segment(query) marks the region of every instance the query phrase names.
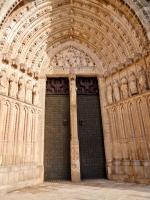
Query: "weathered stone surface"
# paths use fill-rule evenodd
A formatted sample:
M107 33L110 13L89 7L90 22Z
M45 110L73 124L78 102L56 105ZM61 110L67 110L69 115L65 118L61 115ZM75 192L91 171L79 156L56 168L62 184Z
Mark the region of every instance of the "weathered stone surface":
M148 2L144 0L140 1L122 1L118 0L114 1L94 0L89 1L67 0L50 1L44 0L27 1L25 0L4 0L0 5L0 20L1 24L0 39L0 185L0 189L9 187L14 189L37 183L43 180L44 131L45 117L45 103L46 77L69 77L70 85L71 144L71 171L72 181L76 182L80 181L80 164L79 145L77 129L76 76L89 76L98 78L101 109L102 120L104 135L107 177L110 179L149 184L150 182L150 106L150 33L150 7Z

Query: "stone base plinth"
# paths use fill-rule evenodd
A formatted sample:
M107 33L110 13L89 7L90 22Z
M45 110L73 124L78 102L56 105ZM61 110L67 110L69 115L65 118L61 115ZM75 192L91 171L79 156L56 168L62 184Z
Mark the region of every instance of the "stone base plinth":
M6 166L1 166L0 169L0 193L3 193L12 191L18 189L35 185L43 182L43 168L42 166L38 166L34 164L27 164L29 165L24 165Z
M150 184L150 162L148 161L132 160L134 161L125 160L127 161L124 161L116 162L116 160L112 166L112 175L109 177L107 178L110 180L123 181L127 182L131 182L145 184Z

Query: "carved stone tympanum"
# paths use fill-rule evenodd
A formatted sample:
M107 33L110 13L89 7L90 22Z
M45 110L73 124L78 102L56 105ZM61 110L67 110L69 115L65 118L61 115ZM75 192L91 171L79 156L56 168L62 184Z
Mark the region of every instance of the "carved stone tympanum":
M6 71L8 71L6 69L2 69L2 71L0 73L0 92L1 94L8 95L8 86L9 84Z
M80 51L73 47L70 47L60 52L56 55L55 55L51 61L51 64L49 64L53 67L57 67L70 68L72 66L77 68L86 67L95 67L95 63L92 60L85 52Z

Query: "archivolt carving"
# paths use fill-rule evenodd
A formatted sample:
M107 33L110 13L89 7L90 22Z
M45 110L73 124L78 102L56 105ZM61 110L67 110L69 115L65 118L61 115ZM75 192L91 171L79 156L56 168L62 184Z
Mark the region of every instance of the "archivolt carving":
M100 54L98 56L106 65L109 70L114 69L115 65L119 65L120 63L124 63L126 59L130 54L133 58L135 53L143 52L143 48L145 48L145 44L146 40L138 22L135 27L131 24L136 24L129 21L122 11L119 11L116 2L114 6L105 4L98 3L94 4L89 2L75 2L72 4L73 8L73 12L70 12L68 2L62 4L66 9L62 10L60 5L55 5L53 9L57 9L56 10L55 14L51 16L49 14L51 11L53 6L48 2L40 2L38 9L33 5L38 3L37 1L21 7L11 18L15 20L10 23L10 31L6 30L7 33L3 35L5 42L0 44L6 44L2 49L6 51L11 50L13 57L17 56L17 51L23 60L28 57L28 64L33 66L37 68L38 62L46 49L46 45L48 42L48 46L58 43L60 44L64 37L71 37L74 41L79 38L86 43L91 43L95 49L96 54ZM85 11L81 12L75 7L83 7ZM67 16L69 13L72 17L71 24ZM121 22L114 20L114 16L121 19ZM25 21L22 16L25 14L28 9L29 11L26 15ZM30 25L30 34L27 29ZM113 18L108 13L113 13ZM133 29L133 33L131 38L131 32ZM125 42L122 41L122 35ZM42 47L41 51L38 50ZM54 20L57 23L53 23ZM44 5L46 9L42 6ZM74 20L74 15L76 17ZM58 22L61 20L61 23ZM102 23L105 21L106 23ZM125 6L121 7L124 8ZM51 23L50 25L49 20Z

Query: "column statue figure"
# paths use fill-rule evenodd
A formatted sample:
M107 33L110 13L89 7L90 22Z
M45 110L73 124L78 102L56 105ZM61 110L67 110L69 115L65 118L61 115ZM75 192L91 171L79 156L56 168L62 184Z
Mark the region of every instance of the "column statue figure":
M127 77L122 77L121 80L121 84L120 88L122 96L123 99L127 99L128 97L128 82L126 78Z
M12 73L11 77L10 75L9 84L9 96L13 98L16 98L17 97L18 87L17 78L16 73Z
M119 84L117 80L115 79L114 78L113 85L113 94L115 102L120 101L120 95Z
M112 104L113 102L113 91L111 83L107 83L106 87L106 91L108 104Z
M129 81L129 89L131 93L131 95L134 95L138 93L137 85L136 78L133 71L130 71L129 74L128 83Z
M28 80L26 84L26 92L25 101L28 103L32 104L32 87L31 80Z
M33 87L33 105L37 106L39 102L39 92L37 82Z
M141 66L139 67L138 68L138 79L139 87L141 91L142 92L147 90L148 86L147 83L146 72Z
M7 71L5 68L1 70L3 71L0 72L0 94L7 95L8 95L8 88L9 82L7 76Z
M25 81L23 76L22 75L19 79L18 84L18 91L17 98L21 101L25 101Z

